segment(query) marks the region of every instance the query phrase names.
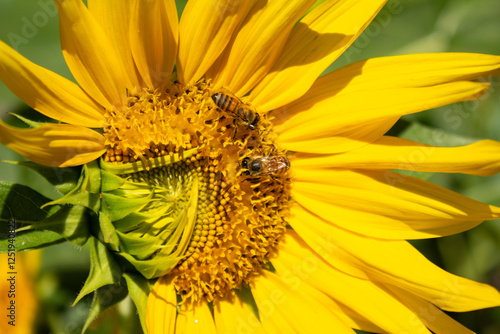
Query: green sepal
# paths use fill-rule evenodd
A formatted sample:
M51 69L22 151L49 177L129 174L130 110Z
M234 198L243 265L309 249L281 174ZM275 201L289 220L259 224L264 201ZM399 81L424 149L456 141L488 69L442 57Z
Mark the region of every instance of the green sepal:
M84 181L85 190L89 191L90 193L97 194L100 192L101 186L101 171L99 165L96 160L91 162L84 165L84 172L87 177Z
M154 281L146 279L142 276L137 274L129 273L124 273L123 276L125 278L127 285L129 294L137 309L141 325L144 333L148 333L146 325L146 320L147 302L149 294L151 291L154 284Z
M118 284L122 273L119 265L115 260L113 255L104 244L92 236L90 239L90 258L91 266L89 275L82 289L73 304L74 305L84 296L106 285Z
M145 198L124 198L124 197L106 193L102 193L102 207L101 211L109 215L109 219L114 222L123 218L130 214L130 213L138 211L146 205L150 200L151 195Z
M81 205L97 212L100 207L100 199L99 194L101 178L97 163L92 162L84 166L80 178L76 186L63 197L45 204L44 206L63 204Z
M9 114L17 118L23 122L28 125L32 128L36 128L41 126L45 124L46 123L33 121L20 115L11 112Z
M160 245L156 245L158 241L156 237L139 237L135 235L131 236L117 231L118 236L121 244L122 251L134 256L139 260L145 260L153 254L163 246Z
M66 194L74 188L77 184L79 177L81 173L81 167L73 167L63 168L51 167L40 165L30 161L12 161L0 160L2 162L14 165L22 166L31 169L54 186L57 192L62 195Z
M126 286L124 284L116 283L118 284L108 285L99 288L94 294L92 303L88 317L82 330L82 334L87 330L89 325L93 322L98 315L108 308L115 305L120 302L126 298L128 294Z
M159 215L155 213L133 212L128 215L122 219L112 222L117 231L128 231L138 226L138 222L145 222L151 219L156 219ZM164 205L169 209L173 204L169 203Z
M161 276L163 274L174 267L183 257L172 258L174 257L165 257L157 256L152 259L146 260L141 261L130 255L126 253L118 253L122 256L136 268L145 278L149 279Z
M110 219L108 215L102 212L99 212L99 222L100 232L102 233L103 241L107 243L113 250L117 251L121 250L119 244L120 244L119 239L117 235L116 230Z
M107 192L120 188L125 182L125 180L121 177L111 173L104 170L101 170L101 175L102 179L101 190L103 192Z

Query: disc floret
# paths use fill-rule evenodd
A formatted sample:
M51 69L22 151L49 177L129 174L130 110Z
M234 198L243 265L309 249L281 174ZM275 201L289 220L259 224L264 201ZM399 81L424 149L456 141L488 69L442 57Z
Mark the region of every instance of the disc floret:
M265 161L272 161L287 156L273 142L272 124L266 116L234 96L236 105L247 110L246 117L252 116L252 126L238 118L238 114L217 105L212 97L220 91L213 89L210 82L203 81L188 87L176 83L166 90L143 90L129 95L128 105L121 110L107 111L108 125L105 132L109 149L103 160L103 165L112 166L108 170L122 178L123 184L111 191L125 200L139 199L136 211L113 222L119 234L121 254L148 278L169 274L178 293L187 299L212 301L226 296L250 281L267 261L285 231L290 183L287 170L274 173L264 170L259 176L249 176L242 161L254 157L267 157Z

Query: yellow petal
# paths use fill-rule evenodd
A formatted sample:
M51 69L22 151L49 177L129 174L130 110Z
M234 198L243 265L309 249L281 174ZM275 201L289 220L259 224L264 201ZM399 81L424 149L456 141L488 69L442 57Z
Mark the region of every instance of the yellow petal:
M289 142L281 142L278 136L277 141L281 147L290 151L297 152L322 153L327 152L331 154L344 152L356 149L369 144L378 139L391 129L393 125L397 122L398 117L392 117L368 123L361 123L346 130L339 130L334 136ZM282 131L287 131L282 127L276 128L278 134Z
M500 57L486 55L449 53L451 54L429 54L375 58L353 64L320 77L306 94L299 99L279 109L275 114L279 115L276 130L281 133L279 140L285 144L315 139L359 129L360 125L389 117L396 117L442 105L478 97L488 87L483 83L469 83L460 81L468 80L485 79L498 74L500 65ZM340 152L327 147L316 146L311 148L310 152L325 153Z
M143 87L142 80L137 71L132 55L132 51L129 39L130 25L132 14L132 2L120 0L87 0L89 10L108 37L108 39L114 49L117 50L117 54L120 58L131 86L129 88Z
M131 23L130 40L133 56L138 69L144 81L149 88L155 88L170 82L172 71L177 53L178 35L178 23L176 6L174 0L135 0L131 6L133 13Z
M177 317L176 328L175 333L196 334L217 334L213 318L207 303L205 301L201 301L195 305L190 302L184 302L182 305Z
M406 305L413 310L414 315L410 318L412 322L420 320L430 329L436 334L446 334L450 333L457 334L473 334L473 332L462 325L429 302L397 287L386 285L386 288L390 291Z
M168 276L162 276L155 284L148 297L146 323L149 334L175 334L175 324L177 312L177 295L173 284Z
M4 43L0 41L0 77L10 90L31 107L36 110L47 116L65 123L82 125L88 127L101 127L104 120L101 107L85 93L82 89L72 82L57 74L35 64L23 57Z
M239 96L243 96L255 86L269 71L281 52L293 26L305 12L314 4L315 0L298 0L292 1L278 0L274 1L256 0L245 19L241 24L239 29L230 42L227 48L227 52L223 53L210 71L207 76L214 79L215 86L223 86Z
M43 165L54 167L64 167L81 165L94 160L100 157L105 152L104 145L105 140L103 136L97 132L82 126L63 124L56 124L48 123L36 128L30 129L21 129L10 126L0 120L0 141L6 146L34 162Z
M327 67L334 62L361 33L377 14L387 1L381 0L358 1L354 0L343 0L339 1L326 1L303 18L294 28L280 56L269 73L255 88L250 95L250 101L263 112L282 106L302 96Z
M410 239L429 238L454 234L473 228L485 220L500 218L500 208L479 202L444 188L419 179L386 171L382 172L373 171L317 170L294 168L294 186L292 190L293 199L330 223L363 235L386 239Z
M392 241L369 238L354 234L329 224L314 214L296 205L291 209L292 217L289 222L292 227L308 244L310 239L308 232L315 238L326 238L336 247L331 250L326 249L323 251L331 253L324 256L337 256L346 263L366 271L372 280L397 286L422 298L447 311L461 312L496 306L500 306L500 293L493 287L453 275L436 266L429 261L406 241Z
M347 132L352 128L359 129L359 125L388 118L396 117L437 107L460 101L473 100L485 93L490 84L484 83L463 81L426 87L407 87L383 89L377 89L375 83L373 87L364 91L360 91L337 95L333 98L320 101L316 103L277 127L280 134L277 140L285 146L290 143L332 136ZM317 153L332 153L338 151L327 146L312 147L304 152Z
M433 172L460 173L485 176L495 174L500 171L500 143L492 140L485 140L461 147L435 147L395 137L384 136L369 145L346 153L333 155L308 158L298 158L294 160L294 167L302 167L310 169L323 168L358 169L379 169L383 170L398 169Z
M112 105L125 105L121 102L126 96L127 85L132 85L127 82L121 60L103 30L85 6L81 0L55 0L59 13L61 36L61 43L65 59L74 77L87 93L107 109L111 109Z
M304 292L300 284L292 288L276 275L270 272L263 272L260 276L255 279L251 286L252 292L258 308L261 321L267 332L272 333L349 333L353 334L354 331L341 322L332 312L318 301Z
M291 284L308 284L324 293L340 304L340 314L345 312L354 316L354 328L372 332L402 333L406 332L410 333L422 331L426 332L425 327L420 321L410 322L406 320L413 316L413 310L408 309L402 302L395 298L382 287L369 280L358 279L340 272L331 267L307 246L293 230L287 230L287 234L284 240L280 242L278 257L271 260L277 274ZM356 322L361 323L362 327L356 325ZM329 305L331 309L336 306Z
M249 306L243 302L236 296L232 301L224 299L214 304L214 314L216 327L218 333L241 333L264 334L265 332L262 325Z
M180 36L178 60L177 65L178 77L181 82L187 84L194 83L202 77L223 51L230 40L235 29L242 19L246 16L252 2L252 0L241 0L236 2L229 0L192 0L187 3L182 15L180 25Z

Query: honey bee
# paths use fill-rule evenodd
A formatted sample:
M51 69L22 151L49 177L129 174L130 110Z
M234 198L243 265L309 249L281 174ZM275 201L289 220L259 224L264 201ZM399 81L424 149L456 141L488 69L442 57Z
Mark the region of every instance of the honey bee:
M216 106L220 108L221 110L230 114L241 124L248 127L251 130L255 129L259 123L260 117L256 110L243 102L240 99L233 95L227 94L223 92L219 92L212 95L212 98Z
M281 155L273 155L271 156L264 156L248 157L243 159L241 166L245 170L243 173L252 177L259 177L263 175L268 175L272 177L272 178L284 176L290 168L290 163L289 159L285 156Z

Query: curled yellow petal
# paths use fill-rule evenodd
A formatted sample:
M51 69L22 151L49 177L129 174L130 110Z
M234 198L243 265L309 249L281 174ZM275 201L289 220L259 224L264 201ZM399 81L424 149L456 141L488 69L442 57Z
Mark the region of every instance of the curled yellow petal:
M63 124L56 124L48 123L36 128L28 129L21 129L10 126L0 120L0 141L6 146L17 152L30 160L39 164L54 167L64 167L81 165L99 158L105 151L104 144L105 140L103 136L97 132L82 126Z
M0 41L0 79L6 84L8 88L28 105L43 114L54 119L62 122L96 128L102 126L104 119L102 112L102 108L79 87L69 80L53 72L35 64L23 57L4 43Z

